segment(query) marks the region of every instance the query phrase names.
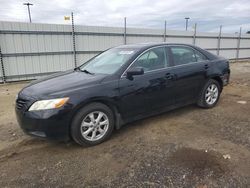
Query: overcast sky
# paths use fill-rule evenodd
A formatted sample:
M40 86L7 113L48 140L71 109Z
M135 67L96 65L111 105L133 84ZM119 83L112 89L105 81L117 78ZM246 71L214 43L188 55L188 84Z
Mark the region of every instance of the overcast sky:
M185 30L185 22L184 17L190 17L190 31L195 22L198 24L198 31L218 32L219 28L219 25L223 25L223 32L235 33L235 32L239 31L239 27L243 27L243 33L250 29L250 0L28 0L35 5L31 7L32 21L36 23L50 23L69 24L69 21L64 21L64 16L70 15L70 12L73 11L75 15L75 23L81 25L116 26L123 26L123 18L127 16L127 23L128 27L139 27L160 28L164 28L164 20L167 20L167 27L170 29ZM27 7L22 4L26 1L14 0L0 0L0 21L15 21L28 22L28 16Z

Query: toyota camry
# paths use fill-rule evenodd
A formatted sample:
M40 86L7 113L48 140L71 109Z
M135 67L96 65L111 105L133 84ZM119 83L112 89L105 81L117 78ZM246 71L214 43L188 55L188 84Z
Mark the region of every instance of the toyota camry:
M193 45L179 44L157 43L159 44L148 44L124 45L109 49L98 55L74 69L54 74L50 76L32 82L20 91L16 100L16 111L17 119L23 131L30 135L45 138L63 140L73 139L77 143L81 145L96 145L108 139L111 135L114 129L118 129L130 122L161 113L183 106L191 104L196 104L200 107L205 108L213 108L217 103L224 86L228 84L230 75L229 62L225 59Z

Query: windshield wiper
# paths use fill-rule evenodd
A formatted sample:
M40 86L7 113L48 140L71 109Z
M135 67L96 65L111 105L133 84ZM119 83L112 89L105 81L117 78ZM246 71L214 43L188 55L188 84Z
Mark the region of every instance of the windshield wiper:
M83 70L79 69L80 71L88 74L94 75L94 73L90 72L89 71L85 69Z
M75 70L73 71L80 70L80 67L77 67L73 69Z
M83 71L80 67L77 67L73 69L76 70L74 71L78 70L85 73L89 74L94 75L94 73L90 72L88 70L84 69Z
M94 75L94 73L87 71L89 70L83 69L85 70L81 70L81 71L86 73L89 74Z

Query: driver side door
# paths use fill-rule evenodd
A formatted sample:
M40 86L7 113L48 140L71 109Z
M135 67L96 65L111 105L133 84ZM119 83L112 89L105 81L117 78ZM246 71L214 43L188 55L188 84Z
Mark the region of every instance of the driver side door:
M128 79L125 75L120 79L119 83L121 111L124 118L128 118L134 116L144 114L151 113L155 111L160 108L165 107L174 103L174 96L171 91L171 87L173 87L173 81L168 79L167 70L168 62L169 62L166 51L166 47L156 47L143 53L138 57L136 61L131 64L127 71L128 71L134 68L144 68L144 75L137 75L133 76L133 79Z

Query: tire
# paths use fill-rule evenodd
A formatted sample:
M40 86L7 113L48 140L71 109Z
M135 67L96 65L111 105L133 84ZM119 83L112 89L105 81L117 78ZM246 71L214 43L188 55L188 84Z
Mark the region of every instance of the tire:
M101 143L108 139L111 135L112 132L114 128L114 115L111 109L107 106L101 103L96 103L96 102L88 105L80 109L77 113L73 119L71 126L71 135L74 141L79 144L83 146L89 145L90 146L96 145ZM99 114L101 118L98 120Z
M216 105L219 100L221 92L221 88L222 89L220 85L217 81L213 79L209 79L204 86L201 91L197 104L199 107L206 108L212 108ZM217 88L217 97L216 94L216 89L213 89L213 92L210 93L210 92L212 88ZM210 101L209 103L208 95L209 96L211 96ZM214 98L215 97L217 98Z

